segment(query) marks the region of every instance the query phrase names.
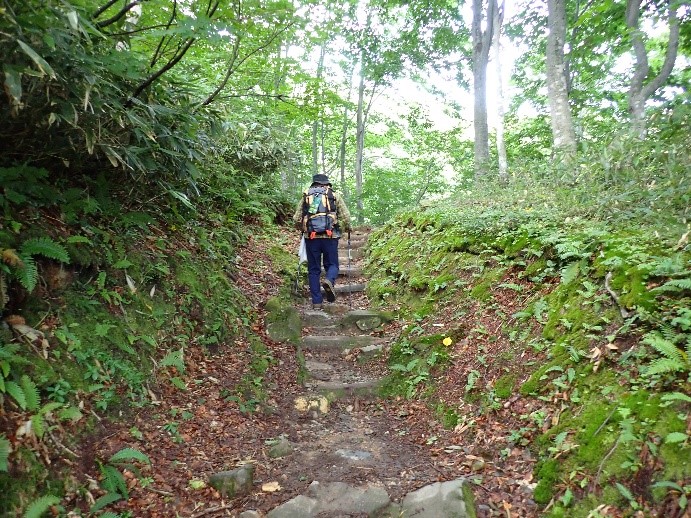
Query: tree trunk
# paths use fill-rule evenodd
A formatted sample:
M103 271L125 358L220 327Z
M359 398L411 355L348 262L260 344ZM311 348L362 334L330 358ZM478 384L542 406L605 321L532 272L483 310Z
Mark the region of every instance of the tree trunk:
M497 149L499 170L498 174L500 182L506 183L508 176L508 172L507 157L504 136L504 120L505 116L504 109L502 66L501 59L501 30L503 21L504 9L504 0L495 10L493 20L494 46L494 53L493 57L495 64L495 68L497 79L496 87L497 101L496 145Z
M364 209L362 200L363 188L363 176L362 172L363 164L365 125L365 108L364 104L365 84L364 71L361 69L358 90L358 97L356 121L356 151L355 170L356 192L356 220L359 225L364 224ZM364 65L364 58L362 62Z
M485 31L481 30L484 12L484 0L473 0L473 16L471 29L473 49L473 58L472 62L473 70L474 110L474 152L475 178L479 179L486 176L489 163L489 134L487 118L486 85L487 67L489 59L489 52L492 40L494 11L496 10L496 0L488 0L486 21L487 22Z
M341 191L345 200L349 199L346 180L346 150L348 126L349 112L346 106L344 110L342 130L338 156L338 160L340 169L340 177Z
M626 23L628 28L635 57L634 73L631 80L628 95L628 101L631 120L631 130L638 138L643 139L646 133L645 106L646 102L664 83L669 77L674 67L678 50L679 40L679 24L674 0L667 0L667 13L669 28L668 42L664 62L658 75L651 79L646 84L650 70L643 32L639 27L641 0L628 0L626 10Z
M312 129L312 174L314 175L319 172L319 154L320 145L319 132L321 125L320 117L313 122ZM321 81L323 74L324 62L326 47L326 42L320 47L320 53L316 75L317 83L318 84L317 88L321 89Z
M547 73L547 86L553 142L555 155L565 160L568 165L572 162L576 154L577 144L571 111L569 104L567 79L564 52L566 33L566 17L565 0L548 0L548 31L546 55Z

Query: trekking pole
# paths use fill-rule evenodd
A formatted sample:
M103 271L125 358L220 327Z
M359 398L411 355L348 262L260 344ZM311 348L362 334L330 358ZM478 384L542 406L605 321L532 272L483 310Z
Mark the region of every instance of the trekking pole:
M351 281L352 283L351 274L351 233L349 229L348 233L347 242L348 266L348 274L347 272L348 280L348 296L349 306L352 310L352 300Z

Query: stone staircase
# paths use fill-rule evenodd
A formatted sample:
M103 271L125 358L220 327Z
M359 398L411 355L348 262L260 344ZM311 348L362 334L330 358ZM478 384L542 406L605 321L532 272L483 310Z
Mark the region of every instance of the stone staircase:
M363 229L352 232L349 249L344 238L339 245L340 277L335 287L338 297L335 303L324 303L322 311L312 309L308 297L295 304L302 330L300 343L297 348L304 358L304 393L295 400L294 409L309 419L304 435L310 437L309 441L289 445L290 455L301 455L300 464L312 466L312 472L305 475L311 482L302 494L278 505L267 514L267 518L356 517L394 517L443 518L475 516L474 505L468 484L461 478L444 482L429 483L396 499L389 496L409 476L436 481L436 475L430 466L420 466L420 451L412 451L413 445L402 445L387 422L374 422L378 419L390 419L383 413L372 414L367 411L376 404L379 388L387 373L382 362L370 361L372 357L382 353L388 344L382 329L394 316L367 308L366 281L362 273L368 230ZM263 516L254 511L246 511L238 515L244 518Z

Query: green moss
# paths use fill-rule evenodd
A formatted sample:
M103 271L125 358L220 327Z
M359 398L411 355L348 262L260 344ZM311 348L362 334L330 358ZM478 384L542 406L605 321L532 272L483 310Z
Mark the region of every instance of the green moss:
M497 398L502 399L507 399L513 395L515 391L515 386L517 378L516 374L506 374L498 379L495 383L494 388L495 394Z
M519 391L521 395L526 396L533 394L537 394L544 384L544 380L541 379L551 365L543 365L530 376L528 380L523 383L520 388Z
M481 280L471 289L470 294L474 299L481 301L486 301L490 299L492 295L490 291L493 285L497 283L501 279L505 272L505 268L495 268L495 269L485 272L482 276Z
M554 487L558 479L559 463L556 459L549 459L541 464L537 469L537 476L538 482L534 490L533 497L536 503L543 505L549 503L554 495Z
M460 417L457 412L455 408L449 406L443 403L439 403L435 405L435 413L437 417L441 422L445 429L452 429L456 427L460 421Z

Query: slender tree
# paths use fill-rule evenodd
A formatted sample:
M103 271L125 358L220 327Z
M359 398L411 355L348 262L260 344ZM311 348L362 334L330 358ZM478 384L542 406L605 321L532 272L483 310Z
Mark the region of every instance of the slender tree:
M496 142L498 158L499 174L500 181L506 182L508 174L507 156L504 135L504 121L505 117L504 108L503 75L501 55L502 28L504 13L504 0L495 11L493 18L494 46L493 58L495 66L496 78L497 111L496 134Z
M473 0L473 13L471 33L473 49L472 58L474 105L474 150L475 176L478 180L487 174L489 163L489 136L486 95L487 91L487 70L491 45L493 37L493 22L497 5L496 0L487 0L486 5L484 0ZM483 31L483 21L486 27Z
M566 15L565 0L548 0L548 30L546 54L546 65L547 85L554 150L557 155L569 162L575 157L577 145L571 110L569 104L568 81L564 53L567 23Z
M669 31L665 57L664 61L657 75L652 77L645 42L645 35L639 24L641 12L641 0L628 0L626 10L626 22L635 58L635 65L628 92L628 101L632 130L638 138L644 138L646 133L645 112L645 103L668 79L674 67L679 44L679 23L677 17L676 0L666 0L666 6Z

